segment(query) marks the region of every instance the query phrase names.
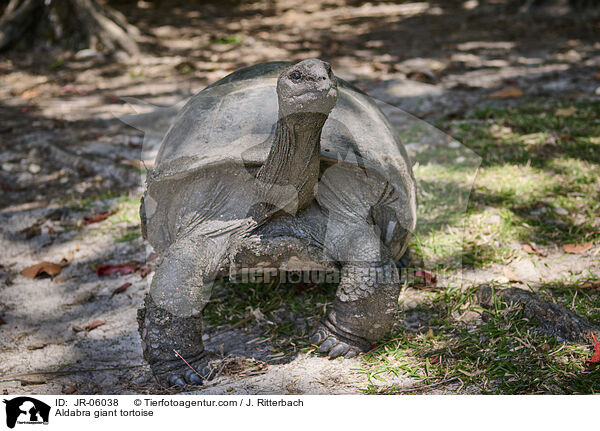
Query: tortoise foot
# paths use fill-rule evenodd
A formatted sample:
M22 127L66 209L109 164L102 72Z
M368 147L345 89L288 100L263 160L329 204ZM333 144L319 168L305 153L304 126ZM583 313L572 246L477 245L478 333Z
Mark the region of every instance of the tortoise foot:
M359 337L348 334L336 328L329 322L324 319L317 326L311 335L310 342L312 344L318 346L317 352L332 359L339 357L350 358L354 357L359 353L368 351L371 347L371 343Z
M211 361L215 359L216 355L206 351L199 357L185 362L181 359L158 363L151 366L153 374L159 385L165 387L193 385L202 385L216 376L216 369L211 365Z

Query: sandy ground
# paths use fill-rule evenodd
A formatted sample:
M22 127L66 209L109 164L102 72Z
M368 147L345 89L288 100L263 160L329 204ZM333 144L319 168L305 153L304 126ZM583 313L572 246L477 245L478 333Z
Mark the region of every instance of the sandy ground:
M132 9L126 16L142 29L145 52L140 58L107 60L93 52L44 56L19 54L0 57L0 316L5 323L0 326L0 388L5 393L117 393L160 392L142 359L135 317L152 275L142 278L139 272L122 276L98 277L94 269L101 264L117 264L133 260L151 265L151 251L140 238L119 243L114 231L139 228L134 216L107 228L102 222L85 225L82 218L117 205L120 199L105 195L109 191L136 199L141 195L142 177L134 166L143 148L154 148L176 109L171 108L209 83L242 66L273 60L319 57L331 61L336 74L358 85L373 96L429 121L440 117L459 118L479 106L511 104L538 97L553 97L567 101L600 97L600 43L596 39L599 22L509 15L500 3L469 9L454 1L440 6L417 3L395 4L377 1L367 5L343 0L298 2L282 0L233 4L175 5L157 12L150 6ZM197 393L358 393L368 385L367 377L353 371L360 359L331 361L302 353L276 361L268 359L269 345L247 343L262 333L262 322L253 322L211 339L207 345L224 356L221 375ZM550 248L538 267L526 260L511 262L511 269L524 280L539 283L579 274L600 274L597 249L584 256L568 256ZM19 274L23 268L41 261L59 262L64 258L68 262L58 277L31 280ZM464 273L469 284L504 278L500 266ZM136 110L150 114L126 119L151 133L145 135L115 118L136 112L124 98L135 98L148 105L137 105ZM525 90L520 99L489 99L489 93L511 85ZM90 331L73 331L99 319L106 323ZM453 393L458 387L448 384L428 392ZM417 384L406 377L391 382L409 388ZM125 292L112 296L113 291L127 282L132 284ZM226 325L207 329L208 336L222 332ZM96 197L85 206L72 205L90 196ZM232 34L240 39L233 43L220 43Z

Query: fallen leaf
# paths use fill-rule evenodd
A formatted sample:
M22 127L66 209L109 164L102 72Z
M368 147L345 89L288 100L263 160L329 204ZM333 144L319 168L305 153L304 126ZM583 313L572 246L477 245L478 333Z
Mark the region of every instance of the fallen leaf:
M151 271L152 269L150 265L148 264L143 267L139 269L140 275L142 279L146 277Z
M111 297L115 295L123 292L127 290L127 288L131 286L132 285L130 282L126 282L121 286L113 291L111 295Z
M524 95L523 91L517 87L510 86L494 92L488 95L489 98L499 99L514 98L519 98Z
M588 281L582 284L580 287L586 289L591 289L600 288L600 280L598 281Z
M593 77L595 79L600 79L600 70L596 72Z
M415 287L433 287L435 286L437 281L437 277L434 275L425 271L421 270L415 272L415 277L421 279L421 280L416 283Z
M27 349L30 350L37 350L42 349L48 345L49 343L40 342L32 345L27 346Z
M521 282L521 280L513 271L508 268L505 267L503 270L504 276L511 282Z
M586 252L592 248L592 242L584 242L586 243L574 244L566 244L562 247L565 252L571 254L582 254Z
M97 267L96 272L99 277L106 275L111 275L117 273L124 275L132 273L139 269L139 262L135 261L130 262L117 265L101 265Z
M111 211L107 211L99 212L92 216L88 216L84 217L83 222L85 224L87 224L96 223L104 220L110 216L117 213L117 210L113 210Z
M152 160L133 160L123 159L125 160L121 160L121 164L134 167L138 169L149 169L153 167L154 165L154 161Z
M531 245L527 244L523 244L522 247L522 249L526 252L530 254L535 254L535 251Z
M71 386L63 388L62 393L65 394L69 394L69 395L74 393L77 391L77 387L75 386Z
M569 106L571 107L563 108L559 108L555 110L554 115L558 117L570 117L574 115L577 111L577 108L573 106Z
M33 88L23 92L21 95L22 98L29 99L36 97L40 94L40 90L37 88Z
M522 245L522 249L526 252L530 254L536 254L540 256L545 257L547 256L547 253L540 250L533 244L529 243L526 243Z
M600 343L597 339L593 332L590 332L590 335L594 344L594 350L592 355L590 359L586 361L586 365L595 365L600 364Z
M59 263L60 267L64 267L68 265L72 262L74 258L74 254L73 251L69 251L66 256L63 257Z
M24 268L21 272L22 275L28 278L35 278L42 274L46 274L51 277L55 276L61 272L62 268L60 265L51 262L43 261L41 263Z
M103 320L97 319L99 320L95 320L87 325L84 329L87 331L90 331L96 328L105 324L106 322Z

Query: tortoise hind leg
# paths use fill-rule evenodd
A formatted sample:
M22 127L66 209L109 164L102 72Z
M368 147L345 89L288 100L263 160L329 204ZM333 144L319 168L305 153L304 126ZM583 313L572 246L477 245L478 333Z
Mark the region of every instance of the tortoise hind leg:
M200 384L210 376L209 362L212 357L210 352L205 351L202 339L202 311L209 300L216 270L224 256L229 237L225 235L210 239L204 236L191 234L178 239L165 252L153 278L150 291L146 297L144 307L138 311L139 332L142 339L143 354L159 384L166 387L175 385Z

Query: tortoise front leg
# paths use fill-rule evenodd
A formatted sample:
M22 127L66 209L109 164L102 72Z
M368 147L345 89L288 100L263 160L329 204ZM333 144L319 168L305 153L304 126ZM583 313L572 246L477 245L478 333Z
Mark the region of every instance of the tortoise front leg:
M212 357L210 352L205 351L202 339L202 312L210 298L213 280L218 266L225 253L229 238L225 235L210 239L201 235L190 234L176 240L165 252L153 278L150 291L146 297L144 307L138 311L139 332L142 339L143 354L159 384L166 387L175 385L200 384L210 377L209 361Z

